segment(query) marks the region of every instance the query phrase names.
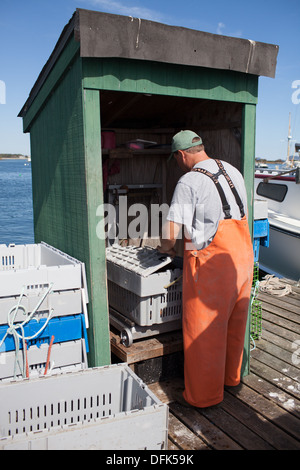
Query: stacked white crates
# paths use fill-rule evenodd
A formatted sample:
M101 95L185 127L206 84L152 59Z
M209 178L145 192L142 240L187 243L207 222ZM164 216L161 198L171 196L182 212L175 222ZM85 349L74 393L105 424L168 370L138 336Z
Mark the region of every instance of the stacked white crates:
M88 345L86 331L88 324L87 309L88 297L84 264L77 260L45 243L22 245L0 245L0 379L5 381L26 376L30 378L44 374L47 362L47 371L53 373L77 370L87 367L87 355ZM26 345L23 338L27 338Z
M136 333L136 338L174 330L181 328L182 303L182 268L171 267L172 259L168 256L161 254L155 249L148 247L122 246L115 244L106 249L109 306L112 307L111 320L112 325L118 327L119 314L125 317L125 330L130 329L130 322L132 322L131 330ZM128 346L132 343L125 340L124 343Z

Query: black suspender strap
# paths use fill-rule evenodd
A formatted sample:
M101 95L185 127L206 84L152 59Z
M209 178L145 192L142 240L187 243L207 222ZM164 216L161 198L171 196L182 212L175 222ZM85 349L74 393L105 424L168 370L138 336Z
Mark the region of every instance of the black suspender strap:
M245 215L244 206L240 197L231 179L225 169L221 161L219 160L215 160L219 168L222 172L228 183L235 198L236 202L239 207L241 216L242 219Z
M224 218L227 219L233 218L232 217L230 213L230 206L227 201L225 194L218 180L219 172L217 174L213 174L210 172L204 169L200 168L193 168L192 171L198 172L206 175L212 179L215 184L216 188L218 191L221 199L223 211L224 211Z
M245 214L243 204L239 195L232 181L221 162L222 161L215 159L216 162L219 168L218 172L214 174L202 168L193 168L192 171L198 172L206 175L211 178L215 185L221 199L223 211L225 216L223 217L226 219L232 218L230 211L230 205L229 205L224 192L218 180L218 177L223 174L226 179L238 205L240 210L241 218L243 218Z

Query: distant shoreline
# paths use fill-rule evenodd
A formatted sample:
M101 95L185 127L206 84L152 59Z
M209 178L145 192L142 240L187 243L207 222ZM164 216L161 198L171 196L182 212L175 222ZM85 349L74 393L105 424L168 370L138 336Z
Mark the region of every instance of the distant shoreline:
M28 160L28 158L31 158L27 156L15 156L11 157L7 156L0 156L0 160Z
M285 162L285 160L280 159L272 160L268 160L262 159L256 160L255 158L255 163L258 164L284 164Z

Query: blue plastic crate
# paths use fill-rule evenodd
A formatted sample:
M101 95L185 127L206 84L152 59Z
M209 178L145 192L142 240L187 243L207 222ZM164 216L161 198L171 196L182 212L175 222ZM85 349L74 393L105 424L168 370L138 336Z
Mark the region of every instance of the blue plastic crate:
M47 318L42 318L38 321L33 318L24 327L24 338L36 337L26 340L28 349L32 345L40 346L42 344L47 343L49 344L52 336L54 336L54 343L58 343L85 338L87 351L88 353L88 345L84 314L78 314L50 319L50 320L46 326ZM0 349L0 352L8 351L12 351L16 349L16 345L14 337L12 333L9 333L6 337ZM8 330L8 325L0 325L0 345ZM23 343L22 339L19 339L19 348L23 349ZM19 335L21 335L21 331L18 327L17 331ZM40 330L43 330L36 336L35 336Z
M268 219L263 219L259 220L254 220L253 235L254 238L265 238L269 236L269 223Z
M269 223L268 219L262 219L260 220L254 220L253 233L253 243L254 261L257 262L259 258L259 247L261 246L268 247L269 245Z

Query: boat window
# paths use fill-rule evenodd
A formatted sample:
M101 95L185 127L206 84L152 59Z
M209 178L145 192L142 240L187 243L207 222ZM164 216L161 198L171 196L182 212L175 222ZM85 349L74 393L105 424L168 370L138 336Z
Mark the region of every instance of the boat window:
M257 188L257 194L264 197L280 202L282 202L284 199L286 195L287 191L287 185L271 183L268 183L260 182Z

